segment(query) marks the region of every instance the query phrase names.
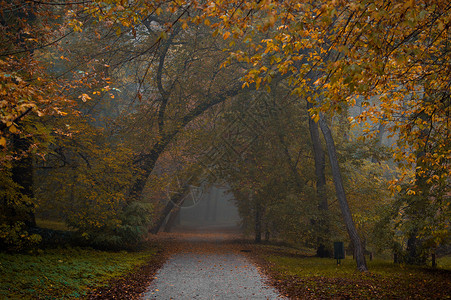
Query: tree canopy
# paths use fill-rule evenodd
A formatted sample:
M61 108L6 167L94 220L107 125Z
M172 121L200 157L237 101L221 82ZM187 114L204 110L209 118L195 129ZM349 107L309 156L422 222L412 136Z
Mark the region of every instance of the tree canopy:
M102 233L109 233L119 240L132 235L138 240L149 226L151 212L157 225L174 207L161 202L164 186L183 176L186 184L180 187L181 194L206 171L214 175L210 180L226 180L231 187L245 221L253 218L254 232L278 235L290 239L303 230L303 236L316 244L331 243L326 232L347 230L361 270L366 270L363 254L369 235L374 236L374 247L402 248L411 256L422 256L418 248L435 249L449 240L451 158L450 131L450 40L451 5L445 1L414 1L396 2L380 0L348 1L244 1L232 0L210 1L135 1L121 0L68 2L1 1L0 27L4 33L0 38L0 160L2 175L2 223L17 235L32 220L28 218L38 204L61 217L84 236L103 243ZM213 150L222 160L209 158L205 148ZM331 217L341 213L345 219L343 225ZM376 229L382 222L386 229L385 235ZM399 241L397 231L408 241ZM181 157L177 162L170 162L173 156ZM390 242L376 242L376 236ZM389 181L391 194L385 187ZM32 178L41 178L37 185ZM280 223L279 215L287 218Z

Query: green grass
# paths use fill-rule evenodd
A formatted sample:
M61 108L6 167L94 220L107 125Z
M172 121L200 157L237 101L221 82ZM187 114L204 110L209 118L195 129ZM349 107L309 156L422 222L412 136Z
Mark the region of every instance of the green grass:
M357 271L355 261L351 258L343 259L338 267L335 259L329 259L306 256L306 253L283 249L273 246L255 246L260 258L267 262L267 270L278 286L289 296L295 298L332 298L377 299L393 298L402 299L414 298L425 299L449 299L451 295L451 271L447 270L434 270L428 268L400 265L395 265L390 261L378 259L367 261L370 272L364 273ZM438 265L442 267L449 266L451 259L445 257L438 260Z
M354 261L347 259L341 260L341 264L337 265L335 260L318 258L314 257L298 259L298 258L275 255L270 255L266 258L271 262L278 266L279 269L288 275L296 275L304 277L313 276L323 276L327 277L334 276L352 276L355 271L355 265Z
M281 267L288 274L302 276L317 276L334 277L338 276L343 277L351 277L355 275L356 271L356 262L351 258L342 259L339 266L336 261L337 260L312 257L302 259L290 257L274 255L268 255L267 257L268 261L275 263ZM389 261L378 259L371 261L366 260L371 273L387 276L397 274L409 273L410 272L421 272L426 270L427 268L411 266L396 265ZM451 259L448 257L446 261L443 259L439 261L438 268L442 269L449 270Z
M107 252L90 249L52 249L36 255L0 253L0 299L73 299L82 297L91 289L95 287L104 286L110 279L124 275L131 271L134 267L144 264L156 253L156 249L149 250L142 252Z
M442 269L451 270L451 255L449 255L447 256L441 257L437 259L437 267Z

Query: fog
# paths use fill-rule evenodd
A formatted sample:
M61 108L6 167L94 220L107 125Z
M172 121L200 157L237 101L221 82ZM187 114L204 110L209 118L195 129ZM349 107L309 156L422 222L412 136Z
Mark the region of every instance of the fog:
M172 230L195 229L206 229L217 230L235 228L239 228L240 219L237 208L234 204L232 193L228 193L228 188L223 186L211 186L204 191L200 197L188 197L180 209L174 226Z

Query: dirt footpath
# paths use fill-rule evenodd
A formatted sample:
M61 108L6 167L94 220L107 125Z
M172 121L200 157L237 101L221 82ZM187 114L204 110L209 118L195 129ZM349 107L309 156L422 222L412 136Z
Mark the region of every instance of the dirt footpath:
M142 299L283 299L275 289L267 284L267 280L259 270L257 266L248 260L241 251L239 243L233 241L240 237L235 233L188 232L184 233L168 234L164 236L159 235L159 240L163 238L168 245L167 249L172 249L170 257L156 275L146 292L142 295Z

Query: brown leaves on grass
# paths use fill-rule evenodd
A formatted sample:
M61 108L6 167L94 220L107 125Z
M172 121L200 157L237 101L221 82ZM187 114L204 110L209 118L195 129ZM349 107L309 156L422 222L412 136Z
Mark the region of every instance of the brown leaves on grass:
M292 299L451 299L450 271L413 268L411 273L402 272L390 274L378 274L370 272L362 273L356 271L356 273L347 277L302 276L287 274L282 272L272 263L264 259L269 255L275 255L294 257L291 252L275 251L256 246L250 246L252 250L251 254L255 261L259 264L269 277L270 284L277 288L282 294ZM308 259L306 256L298 255L299 259Z
M140 299L140 295L144 292L149 285L158 269L163 265L167 258L166 253L161 249L149 262L142 266L138 267L127 275L127 276L111 280L107 286L99 288L93 291L88 295L87 299L91 300L110 299Z
M280 279L273 280L274 286L291 298L296 299L398 299L449 299L451 290L449 284L443 277L435 281L430 281L398 279L377 277L371 278L363 275L361 279L349 278L332 278L318 277L302 278L295 276L277 276L275 273L273 276Z

